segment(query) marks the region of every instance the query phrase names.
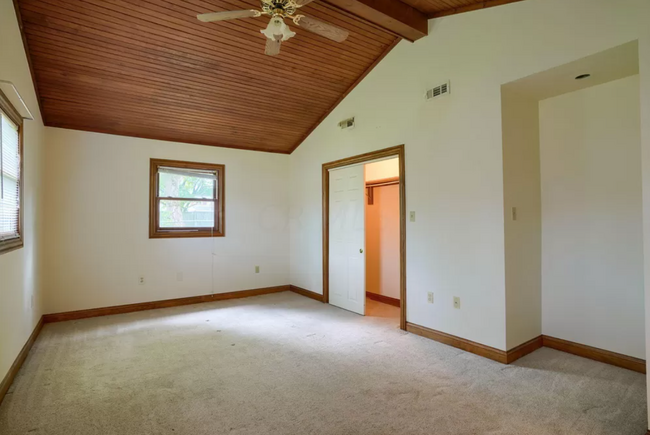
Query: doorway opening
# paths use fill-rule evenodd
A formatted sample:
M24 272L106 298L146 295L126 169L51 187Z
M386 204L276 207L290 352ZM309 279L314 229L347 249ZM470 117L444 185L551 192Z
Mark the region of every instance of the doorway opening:
M365 206L365 239L366 303L365 316L377 317L399 321L401 302L399 280L399 179L399 162L397 158L386 159L364 164L366 197Z
M406 276L405 272L406 222L404 155L404 145L382 150L323 164L323 301L359 314L383 317L399 317L400 328L406 330Z

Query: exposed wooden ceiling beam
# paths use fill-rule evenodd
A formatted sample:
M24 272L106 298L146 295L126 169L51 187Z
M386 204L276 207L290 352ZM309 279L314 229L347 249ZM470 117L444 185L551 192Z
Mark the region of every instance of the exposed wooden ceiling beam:
M414 8L404 3L394 0L326 0L327 2L364 19L380 26L411 42L428 35L428 20L425 14Z
M518 2L524 0L489 0L487 1L480 1L475 4L451 9L435 13L429 15L429 18L436 18L451 15L459 14L476 10L499 6L511 3Z

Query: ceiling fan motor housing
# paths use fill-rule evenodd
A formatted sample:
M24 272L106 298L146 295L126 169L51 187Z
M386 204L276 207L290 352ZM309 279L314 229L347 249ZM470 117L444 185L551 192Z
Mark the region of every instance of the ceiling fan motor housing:
M280 16L285 17L293 15L296 11L297 8L295 2L292 0L262 0L261 7L264 13L273 16Z

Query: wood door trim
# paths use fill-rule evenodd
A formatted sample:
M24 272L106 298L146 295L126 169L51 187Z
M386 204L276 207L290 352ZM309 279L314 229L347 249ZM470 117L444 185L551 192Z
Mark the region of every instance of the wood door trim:
M399 164L400 230L400 298L401 302L400 313L400 326L401 330L407 330L406 313L406 208L405 185L405 145L400 145L326 163L322 164L322 260L323 282L323 303L329 303L329 170L388 157L398 157Z
M390 305L397 307L401 307L401 303L400 299L395 298L384 295L366 291L366 298L382 303Z

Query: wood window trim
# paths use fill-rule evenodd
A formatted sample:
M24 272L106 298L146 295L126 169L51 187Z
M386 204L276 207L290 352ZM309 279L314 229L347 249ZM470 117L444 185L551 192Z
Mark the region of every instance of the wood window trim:
M0 241L0 255L19 249L24 247L24 161L24 149L23 145L24 137L24 125L22 117L2 91L0 91L0 110L13 122L18 126L19 169L19 213L17 225L18 231L18 237L10 240Z
M150 159L150 189L149 220L149 238L185 238L208 237L225 237L225 165L174 160L154 159ZM158 220L159 216L158 209L160 199L158 197L158 168L162 166L183 169L190 169L216 171L217 175L215 214L215 228L165 230L160 230Z

